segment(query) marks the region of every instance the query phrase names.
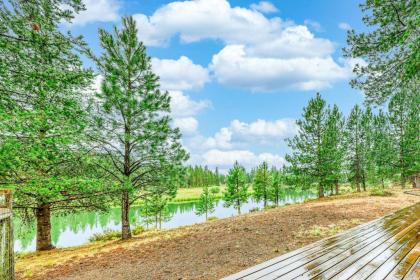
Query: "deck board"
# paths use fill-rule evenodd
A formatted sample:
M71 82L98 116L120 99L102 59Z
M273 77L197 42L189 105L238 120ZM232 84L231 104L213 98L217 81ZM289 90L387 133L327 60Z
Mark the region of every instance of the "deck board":
M340 234L316 242L237 273L222 279L225 280L243 280L302 279L408 279L419 279L420 267L419 261L420 257L419 233L420 229L420 202L412 206L346 231Z

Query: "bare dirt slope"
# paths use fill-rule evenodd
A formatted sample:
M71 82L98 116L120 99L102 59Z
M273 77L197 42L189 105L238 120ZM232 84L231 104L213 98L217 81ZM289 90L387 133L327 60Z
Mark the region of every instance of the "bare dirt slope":
M406 194L395 190L393 196L387 197L370 196L366 193L357 195L348 195L312 201L302 204L288 206L263 212L254 213L158 233L147 233L124 242L120 241L87 245L78 248L54 250L50 252L25 256L17 261L17 279L111 279L115 280L124 279L216 279L241 270L307 244L354 226L395 211L401 208L420 202L420 197Z

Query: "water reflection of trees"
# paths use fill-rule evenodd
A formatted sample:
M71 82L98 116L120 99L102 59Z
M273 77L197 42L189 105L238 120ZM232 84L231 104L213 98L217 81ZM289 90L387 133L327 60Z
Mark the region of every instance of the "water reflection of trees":
M95 228L106 229L110 227L119 227L121 219L121 210L118 208L112 208L107 212L101 212L85 211L64 215L57 215L53 216L51 221L52 227L52 240L54 245L57 245L60 235L64 232L68 230L75 234L79 232L84 232ZM20 241L21 250L26 250L36 237L36 230L34 222L25 223L17 215L14 219L15 239ZM315 193L309 190L298 190L290 189L283 192L281 196L281 205L290 204L304 201L307 198L316 197ZM193 200L192 202L170 203L167 206L170 215L180 214L194 212L196 204ZM137 206L132 208L129 219L132 224L142 224L141 207ZM221 206L224 204L218 201L216 205Z

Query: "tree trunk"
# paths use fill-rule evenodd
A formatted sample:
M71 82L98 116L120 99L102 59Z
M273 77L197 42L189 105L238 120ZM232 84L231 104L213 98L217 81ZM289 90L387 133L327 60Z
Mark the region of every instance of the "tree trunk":
M335 183L335 194L338 195L339 193L339 184L337 180Z
M53 247L51 240L51 231L50 210L50 206L49 204L45 204L36 209L37 228L36 249L37 251L48 250L55 248Z
M412 176L412 186L413 188L417 188L417 174L416 174Z
M129 219L129 196L128 191L123 191L122 196L122 216L121 220L122 224L122 239L126 239L131 238L131 233Z
M319 187L319 198L325 197L324 196L324 188L322 184L320 184Z
M364 173L362 176L362 183L363 191L366 191L366 181Z
M238 215L242 214L241 213L240 206L240 202L241 201L237 200L237 207Z

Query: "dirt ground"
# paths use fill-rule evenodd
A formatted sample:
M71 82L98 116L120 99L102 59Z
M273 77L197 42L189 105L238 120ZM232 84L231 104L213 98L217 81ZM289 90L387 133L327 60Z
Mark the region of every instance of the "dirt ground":
M300 204L218 220L172 230L146 233L127 241L119 241L91 244L75 248L59 249L48 252L27 255L19 258L16 265L17 279L99 279L103 280L110 279L116 280L125 279L218 279L262 262L320 239L373 219L393 212L401 208L420 202L420 196L404 194L401 190L394 190L392 196L386 197L371 196L367 193L341 196L316 200Z

